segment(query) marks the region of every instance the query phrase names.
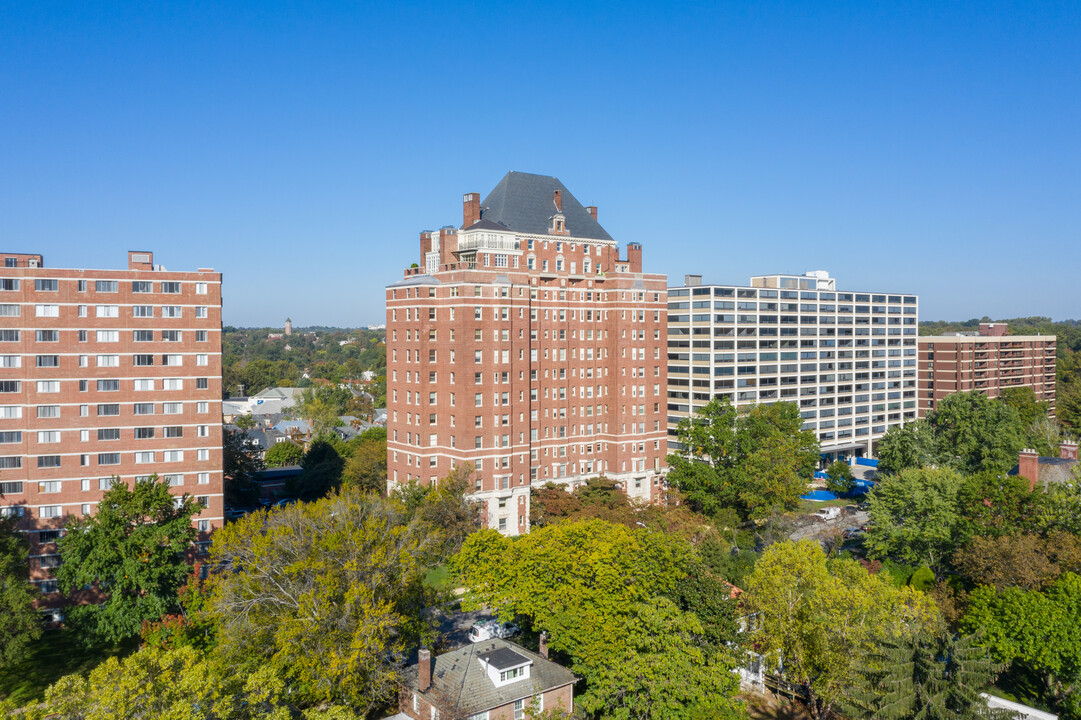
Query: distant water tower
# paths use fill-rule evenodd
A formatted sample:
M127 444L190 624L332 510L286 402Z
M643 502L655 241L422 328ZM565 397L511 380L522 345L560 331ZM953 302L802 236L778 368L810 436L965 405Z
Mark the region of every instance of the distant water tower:
M292 329L292 323L290 318L287 318L285 322L285 335L291 335Z

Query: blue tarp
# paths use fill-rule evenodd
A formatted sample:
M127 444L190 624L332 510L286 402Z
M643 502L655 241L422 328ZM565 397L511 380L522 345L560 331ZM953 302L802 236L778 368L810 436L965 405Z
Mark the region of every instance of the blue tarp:
M857 465L862 465L877 468L879 463L880 462L876 459L860 457L856 457L855 461Z
M805 499L820 502L824 502L839 499L836 495L826 490L822 490L820 489L801 496L801 499Z
M875 485L874 481L856 479L852 491L839 496L842 498L851 499L861 497L867 494ZM803 495L802 494L801 499L823 502L838 499L840 497L825 489L819 489Z

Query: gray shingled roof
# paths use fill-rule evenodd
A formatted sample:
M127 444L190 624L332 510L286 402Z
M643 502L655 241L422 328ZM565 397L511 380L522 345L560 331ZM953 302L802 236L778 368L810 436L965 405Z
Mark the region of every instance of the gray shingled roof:
M1052 484L1066 483L1071 481L1074 467L1078 464L1077 460L1059 458L1055 457L1039 456L1038 461L1038 476L1039 484L1046 487ZM1015 465L1008 473L1008 475L1019 475L1019 465Z
M444 717L466 717L511 703L516 700L531 697L539 692L552 690L575 682L576 678L569 670L518 645L501 638L470 644L457 650L432 658L432 678L430 688L422 694L418 689L418 664L410 665L402 670L402 684L409 691L425 697L440 710ZM497 687L489 678L479 659L481 655L501 654L506 651L532 661L530 677Z
M550 218L557 213L553 198L555 190L561 190L562 212L565 219L565 227L571 237L612 241L612 237L607 233L561 182L559 178L511 171L505 176L481 203L481 219L494 222L520 233L546 235L550 226Z

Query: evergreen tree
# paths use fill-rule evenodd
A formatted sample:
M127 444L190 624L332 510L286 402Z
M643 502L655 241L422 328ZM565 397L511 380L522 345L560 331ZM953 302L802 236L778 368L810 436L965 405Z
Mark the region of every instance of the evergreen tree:
M881 639L864 655L857 682L848 699L848 711L853 717L880 720L972 720L995 717L980 694L994 680L1001 668L993 662L987 649L977 645L975 636L956 637L946 629L934 634Z

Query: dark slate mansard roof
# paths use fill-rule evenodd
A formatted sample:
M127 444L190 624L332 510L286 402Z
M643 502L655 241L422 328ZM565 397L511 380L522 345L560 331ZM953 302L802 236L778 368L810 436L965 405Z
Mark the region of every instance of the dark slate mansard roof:
M577 678L569 670L518 645L502 639L493 639L483 642L470 644L457 650L433 657L431 687L423 693L418 690L418 665L414 664L403 669L401 681L405 688L428 699L448 718L466 717L509 704L516 700L531 697L539 692L552 690L575 682ZM514 681L498 687L490 680L479 658L487 658L493 667L500 669L496 662L512 662L508 667L520 665L526 660L532 661L529 678ZM514 663L511 654L522 659Z
M550 225L550 218L558 212L554 203L554 190L561 190L562 215L565 219L565 227L570 237L610 241L614 240L567 189L558 178L511 171L505 176L481 203L481 222L490 221L506 229L525 234L547 235ZM565 236L552 236L559 240Z

